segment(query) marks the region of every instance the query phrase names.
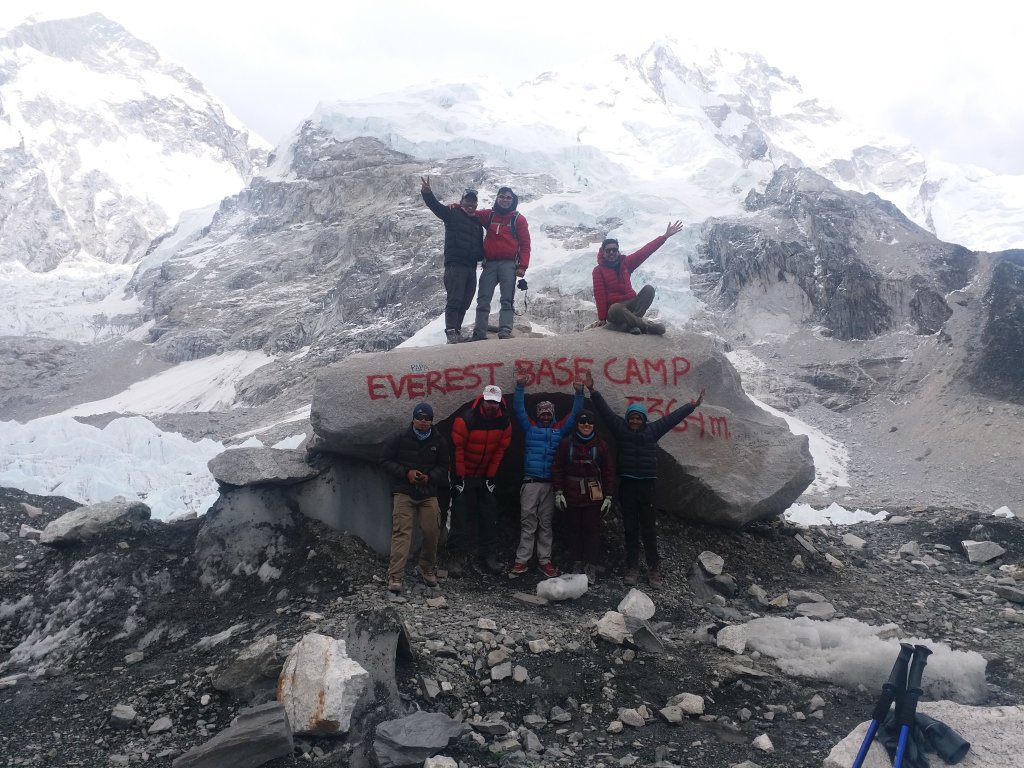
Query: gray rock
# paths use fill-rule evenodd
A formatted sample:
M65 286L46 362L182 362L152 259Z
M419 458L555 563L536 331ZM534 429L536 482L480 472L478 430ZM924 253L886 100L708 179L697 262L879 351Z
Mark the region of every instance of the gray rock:
M278 639L276 635L267 635L256 640L241 652L232 663L213 679L213 688L228 693L239 698L248 698L258 691L276 686L277 678L283 665L276 657Z
M1024 604L1024 591L1016 588L1002 585L993 585L993 591L999 596L1011 602L1019 604Z
M696 560L706 573L712 576L717 576L721 574L724 567L724 559L720 556L713 552L707 551L702 551Z
M43 533L43 531L23 523L19 529L19 538L34 540L40 540Z
M381 723L376 727L373 749L380 768L391 768L399 766L421 765L424 761L447 747L451 739L457 739L469 732L469 726L439 712L428 713L420 711L406 717Z
M228 449L208 461L208 468L219 483L234 486L244 486L271 483L286 485L299 483L317 476L327 468L327 463L315 455L308 457L305 451L254 447Z
M153 722L150 726L147 731L150 735L154 735L168 731L173 727L173 721L168 716L162 716Z
M118 704L113 709L111 713L109 722L112 727L121 729L130 727L135 720L137 714L134 708L128 705L122 704Z
M67 513L49 523L43 531L39 541L43 544L54 546L63 546L72 545L108 531L119 531L138 528L140 524L150 518L150 508L142 502L128 500L123 497L118 497L112 500L82 507Z
M809 602L827 602L827 598L821 594L816 592L804 590L789 590L787 594L791 603L795 604Z
M555 370L530 386L534 395L565 390L575 369L592 369L598 390L615 412L623 413L630 397L643 398L653 417L682 404L703 387L714 393L695 413L658 443L664 453L656 502L659 507L704 522L732 528L779 515L813 481L814 471L805 436L793 436L783 420L767 413L750 401L739 385L739 377L714 340L705 335L684 331L673 332L671 345L656 336L632 336L596 329L576 335L510 340L498 346L471 344L430 348L428 361L423 348L396 349L389 352L352 356L319 373L314 390L311 419L316 436L315 449L376 463L384 436L407 425L407 404L429 398L438 416L445 417L476 397L484 384L493 382L512 391L514 361L533 363L534 371ZM686 349L686 358L672 350Z
M278 702L270 702L256 707L241 710L231 725L203 744L192 749L173 760L171 768L255 768L273 759L292 755L294 748L292 733L283 705Z
M960 542L970 563L984 563L994 559L1000 557L1006 553L1005 549L997 543L989 541L982 541L967 540Z
M827 621L835 617L836 611L832 605L826 602L815 602L813 603L801 603L794 608L794 611L797 615L819 620Z
M867 544L865 540L851 533L845 533L842 538L843 543L852 549L861 550L865 548Z
M20 506L30 519L38 517L42 515L42 509L36 506L31 505L26 502L21 502Z

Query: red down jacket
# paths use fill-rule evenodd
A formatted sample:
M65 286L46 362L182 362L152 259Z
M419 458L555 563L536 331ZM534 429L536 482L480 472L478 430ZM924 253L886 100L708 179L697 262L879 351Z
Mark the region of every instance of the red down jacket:
M481 405L483 401L481 396L454 418L451 431L451 441L454 447L455 459L455 474L460 477L481 478L493 478L511 441L512 433L511 420L503 399L499 404L499 415L489 419L482 411Z
M630 274L667 241L665 236L659 236L635 252L626 256L622 256L616 266L605 264L603 246L598 249L598 264L592 272L594 294L597 311L598 320L602 321L606 320L608 306L627 301L638 295L631 285Z

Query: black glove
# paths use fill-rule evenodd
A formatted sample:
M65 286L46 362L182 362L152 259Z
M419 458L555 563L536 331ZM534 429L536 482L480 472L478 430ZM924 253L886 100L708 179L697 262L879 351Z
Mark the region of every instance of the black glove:
M909 732L902 765L906 768L930 768L929 762L925 754L927 747L924 734L921 728L916 725ZM888 751L890 759L894 759L897 751L901 727L895 717L895 712L891 711L879 727L875 737Z
M525 278L520 278L517 283L517 287L519 290L526 291L528 288L528 284Z

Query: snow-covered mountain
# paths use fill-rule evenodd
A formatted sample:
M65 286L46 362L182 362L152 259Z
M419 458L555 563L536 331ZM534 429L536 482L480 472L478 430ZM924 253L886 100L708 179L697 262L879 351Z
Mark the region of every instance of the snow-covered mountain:
M142 256L153 238L173 227L181 212L215 203L245 186L266 155L265 141L250 134L188 71L161 58L157 51L100 14L77 18L24 23L0 38L0 298L15 311L0 321L0 333L33 333L80 338L88 320L68 314L66 298L84 292L91 301L104 297L125 280L131 264Z

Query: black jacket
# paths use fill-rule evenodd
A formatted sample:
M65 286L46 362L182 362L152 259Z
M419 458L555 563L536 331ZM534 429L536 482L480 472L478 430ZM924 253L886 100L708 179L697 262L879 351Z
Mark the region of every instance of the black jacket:
M383 448L380 463L391 481L392 493L401 493L418 500L422 500L437 495L439 486L446 486L448 482L449 452L447 441L436 428L432 429L430 436L423 440L418 439L411 426L390 438ZM408 482L407 472L411 469L417 469L429 476L429 481L424 485L414 485Z
M484 228L477 218L469 215L460 207L453 207L440 203L432 192L423 189L421 194L425 203L435 215L443 221L445 226L444 259L444 266L456 265L475 267L484 257L483 242Z
M626 419L612 412L604 398L596 391L591 391L591 399L600 414L614 434L617 442L617 472L620 477L652 479L657 477L658 440L677 425L696 408L696 404L690 403L682 406L653 422L646 422L640 431L632 431L629 427Z

